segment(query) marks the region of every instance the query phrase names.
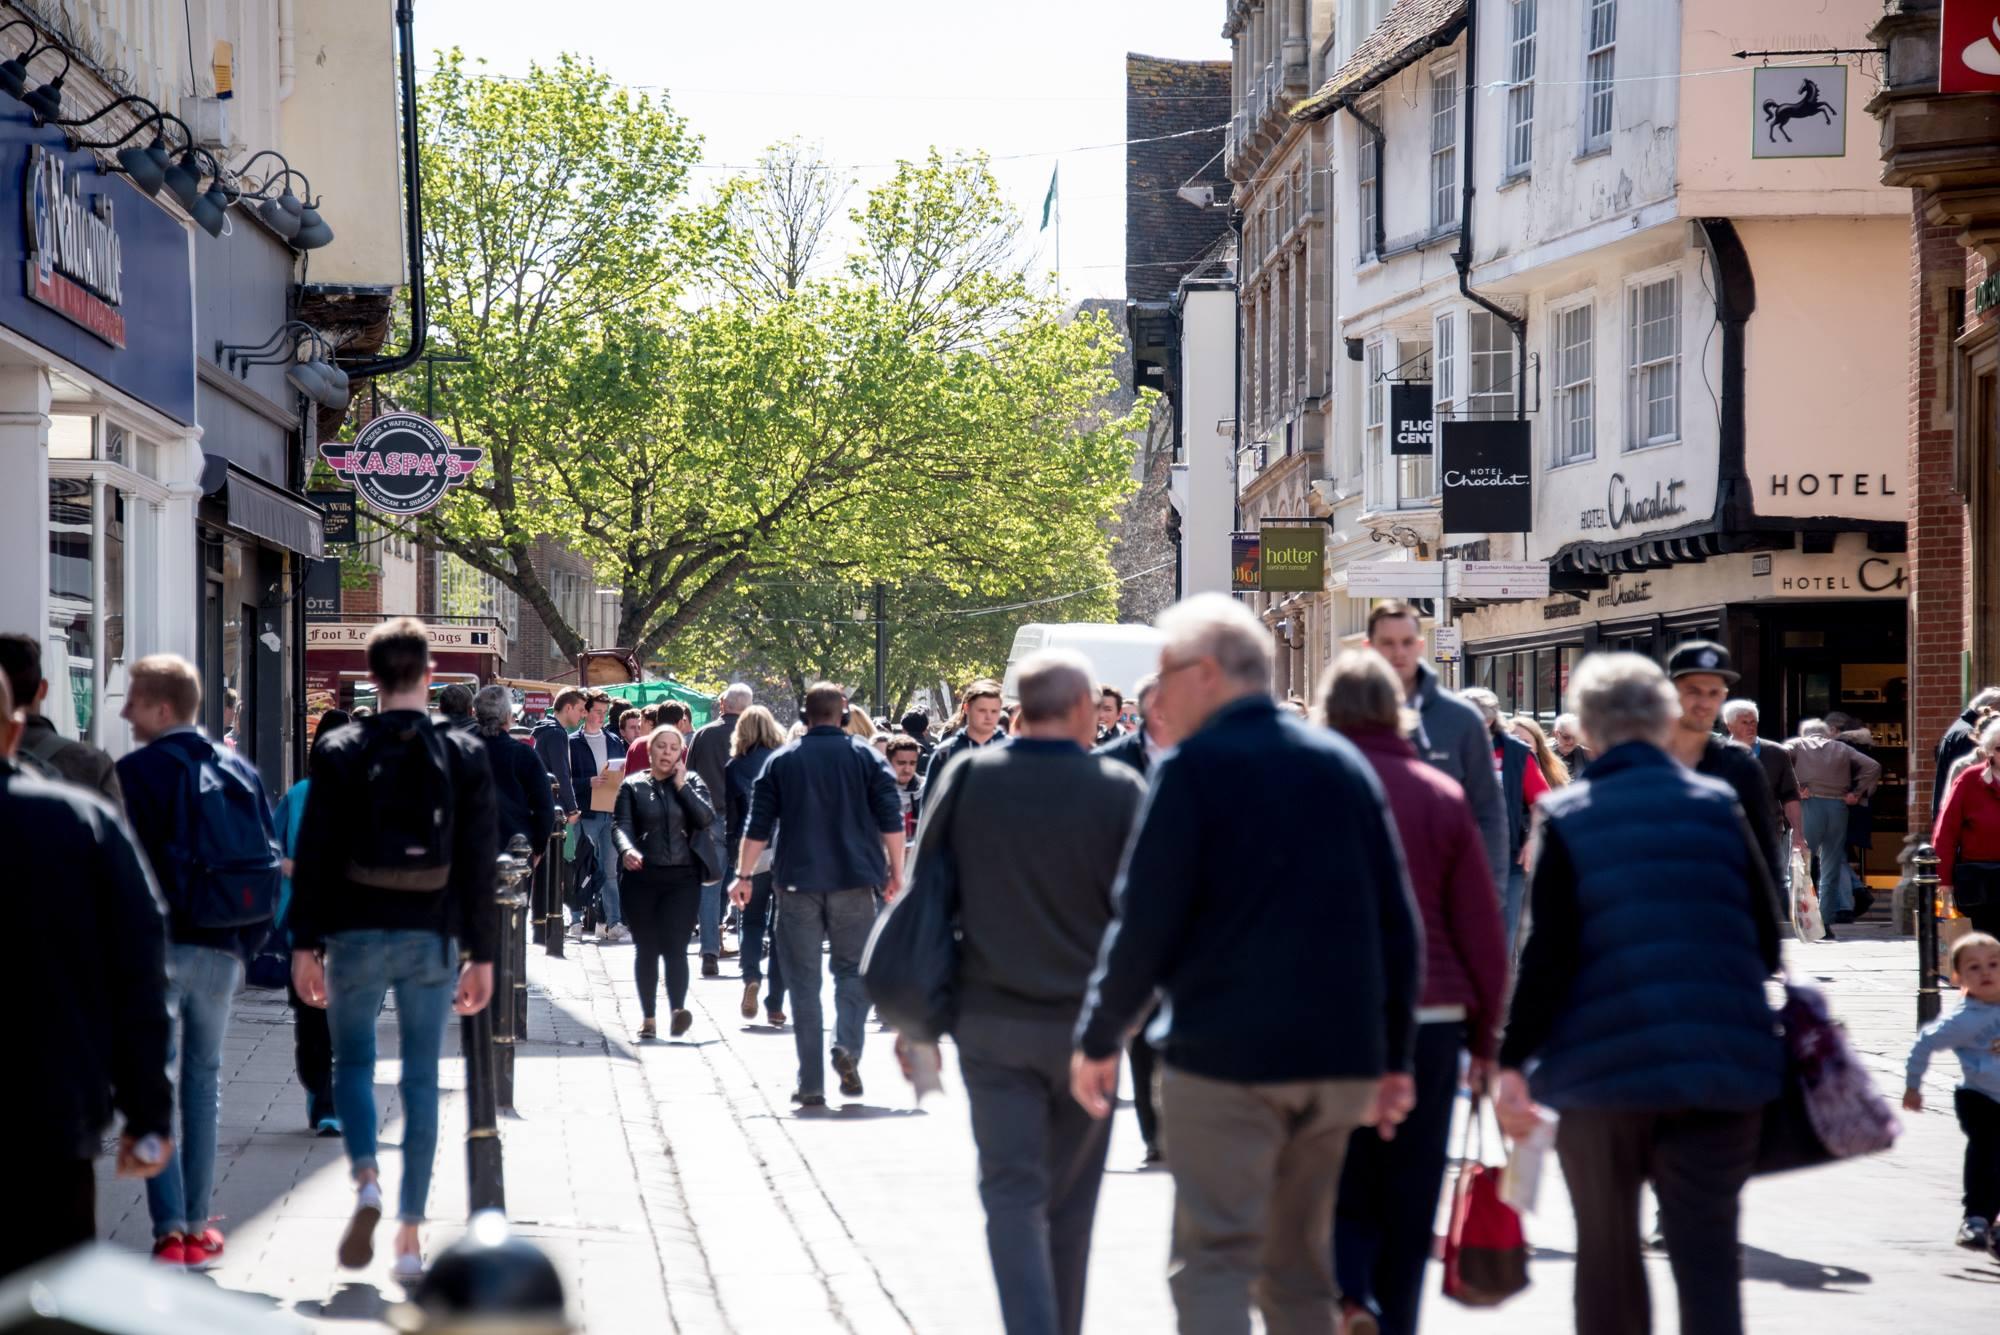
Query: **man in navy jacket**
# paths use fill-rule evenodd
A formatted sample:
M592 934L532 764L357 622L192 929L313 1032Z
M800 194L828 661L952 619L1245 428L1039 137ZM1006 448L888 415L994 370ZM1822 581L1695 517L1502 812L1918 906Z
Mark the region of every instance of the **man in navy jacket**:
M1162 1099L1176 1189L1173 1291L1183 1331L1249 1332L1245 1295L1255 1287L1270 1329L1330 1328L1337 1303L1329 1259L1334 1198L1350 1133L1359 1125L1394 1125L1413 1103L1410 1069L1420 977L1420 932L1415 904L1379 782L1351 743L1281 712L1270 697L1271 650L1268 632L1239 603L1213 593L1190 599L1165 614L1157 700L1174 720L1195 730L1155 770L1148 804L1119 880L1117 917L1107 935L1080 1021L1072 1067L1072 1093L1095 1117L1110 1115L1124 1041L1157 989L1165 993ZM1312 828L1310 842L1268 838L1268 829ZM1224 812L1257 810L1257 822L1231 821Z

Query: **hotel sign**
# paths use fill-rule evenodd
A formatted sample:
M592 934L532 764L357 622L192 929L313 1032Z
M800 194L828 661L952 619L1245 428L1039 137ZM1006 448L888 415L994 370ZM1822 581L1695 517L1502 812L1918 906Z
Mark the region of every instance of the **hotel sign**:
M28 151L24 195L27 296L119 350L126 346L125 318L120 308L123 300L122 244L116 228L111 197L100 192L84 200L81 174L69 170L61 157L36 144Z

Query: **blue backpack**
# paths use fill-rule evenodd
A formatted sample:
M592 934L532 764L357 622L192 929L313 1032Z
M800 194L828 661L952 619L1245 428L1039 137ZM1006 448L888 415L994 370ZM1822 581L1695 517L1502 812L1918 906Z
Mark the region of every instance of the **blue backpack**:
M270 921L274 916L282 879L279 853L262 787L203 737L196 748L176 739L168 748L188 772L189 784L184 788L180 840L168 849L175 864L171 887L164 887L172 909L195 927L209 929L241 928Z

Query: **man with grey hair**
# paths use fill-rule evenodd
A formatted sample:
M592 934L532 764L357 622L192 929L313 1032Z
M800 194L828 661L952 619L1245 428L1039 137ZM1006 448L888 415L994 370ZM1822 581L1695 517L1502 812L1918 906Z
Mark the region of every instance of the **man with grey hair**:
M471 699L470 712L493 775L500 848L505 849L515 834L527 837L534 859L539 860L555 827L556 809L549 777L534 749L515 740L510 731L514 715L512 689L493 683L481 688Z
M732 756L735 730L740 717L754 702L754 691L747 683L737 682L728 686L719 698L720 716L694 732L688 743L687 767L701 779L711 797L719 803L727 792L725 771ZM733 875L732 850L725 847L721 832L722 822L718 821L698 836L712 842L712 864L721 870L718 880L701 885L697 919L704 977L719 976L719 958L737 954L723 943L724 889Z
M2000 687L1988 686L1974 695L1958 718L1945 732L1936 746L1933 800L1931 809L1934 814L1942 808L1949 777L1956 762L1975 750L1982 715L1991 710L2000 708Z
M1113 910L1112 891L1122 853L1146 793L1143 782L1126 766L1086 752L1096 734L1097 692L1088 660L1073 651L1049 650L1028 657L1018 672L1019 725L1009 746L978 748L940 774L928 804L917 857L948 859L960 891L960 1011L956 1037L978 1153L991 1259L1007 1331L1073 1335L1081 1328L1089 1244L1109 1135L1069 1094L1070 1033Z
M1805 838L1816 860L1818 892L1825 922L1852 921L1853 906L1846 855L1848 808L1870 800L1883 772L1879 762L1834 737L1831 728L1824 719L1806 719L1800 723L1799 736L1787 746L1802 797L1802 821Z
M1415 904L1381 786L1351 742L1281 711L1271 696L1272 648L1268 631L1240 604L1218 593L1186 599L1165 613L1156 702L1187 734L1154 771L1151 794L1119 879L1116 910L1078 1027L1070 1079L1076 1099L1095 1118L1110 1115L1124 1042L1158 991L1164 993L1161 1091L1176 1198L1170 1282L1182 1331L1248 1335L1253 1294L1271 1331L1333 1330L1339 1315L1330 1244L1335 1196L1349 1137L1360 1124L1391 1128L1410 1110L1420 945ZM1273 830L1311 830L1309 840L1269 837ZM1245 808L1258 814L1252 823L1228 818Z
M1554 721L1551 736L1552 746L1559 758L1563 760L1573 777L1578 777L1595 756L1583 743L1580 724L1576 714L1564 711Z
M1789 751L1784 744L1759 736L1760 712L1756 702L1745 698L1727 700L1721 711L1722 724L1732 740L1749 750L1764 774L1770 795L1773 841L1780 848L1785 847L1787 831L1792 849L1806 851L1798 783ZM1791 858L1781 858L1779 864L1779 882L1789 893Z

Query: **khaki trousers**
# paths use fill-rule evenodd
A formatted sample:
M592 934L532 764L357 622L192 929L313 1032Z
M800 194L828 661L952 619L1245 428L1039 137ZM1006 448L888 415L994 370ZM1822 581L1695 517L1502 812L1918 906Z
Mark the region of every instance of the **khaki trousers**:
M1332 1267L1331 1231L1335 1199L1349 1136L1370 1112L1378 1081L1367 1079L1251 1084L1212 1080L1164 1065L1161 1078L1163 1121L1172 1131L1176 1199L1169 1280L1183 1335L1248 1335L1252 1302L1263 1315L1267 1335L1331 1335L1338 1327L1338 1299Z

